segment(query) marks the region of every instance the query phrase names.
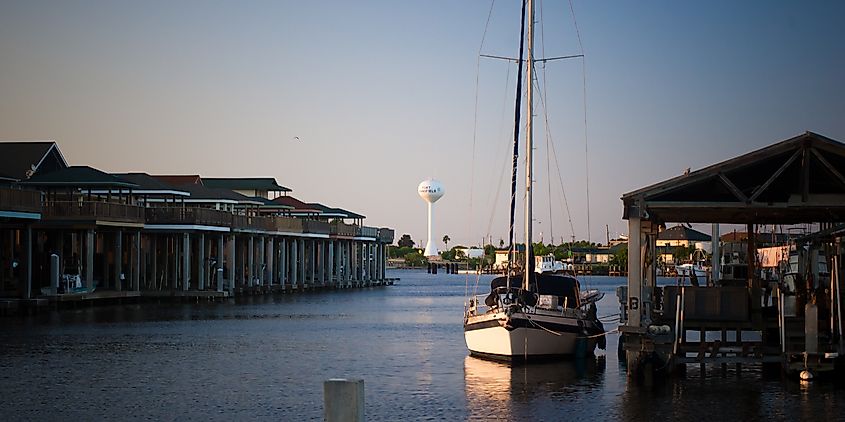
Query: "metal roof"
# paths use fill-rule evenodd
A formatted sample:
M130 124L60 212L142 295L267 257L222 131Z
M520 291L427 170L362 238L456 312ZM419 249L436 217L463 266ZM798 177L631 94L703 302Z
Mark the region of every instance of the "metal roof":
M729 160L622 195L624 219L636 216L654 222L792 224L808 222L828 222L845 221L845 144L812 132L806 133Z
M693 229L680 225L672 227L663 231L658 234L657 240L671 240L700 241L711 241L711 236Z
M285 195L287 196L281 196L271 200L272 203L286 206L291 207L294 212L302 213L306 213L319 214L321 211L318 209L295 198L291 196Z
M67 163L57 146L55 141L38 141L34 142L0 142L0 172L9 177L18 180L24 180L28 178L28 173L31 172L37 173L40 166L51 153L55 154L60 167L67 167Z
M186 196L190 195L187 190L177 188L145 173L136 172L138 173L114 173L112 174L122 179L136 184L137 186L135 192L139 194L149 193Z
M93 188L133 189L139 186L136 184L118 177L87 166L73 166L43 174L37 173L27 180L20 184L43 187Z
M319 203L308 203L308 205L317 209L321 211L323 216L330 217L340 218L359 219L365 219L366 217L362 215L346 210L345 209L329 207Z
M173 186L179 186L187 184L202 184L202 178L198 175L150 175L155 179Z
M211 178L203 177L202 182L207 186L213 188L221 188L233 190L260 190L273 191L290 192L292 189L278 185L274 178Z

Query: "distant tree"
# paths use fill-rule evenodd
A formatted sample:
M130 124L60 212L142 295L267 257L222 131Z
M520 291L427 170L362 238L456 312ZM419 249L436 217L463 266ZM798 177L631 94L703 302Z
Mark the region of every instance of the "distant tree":
M390 258L403 258L409 253L419 253L416 249L412 247L390 247L389 252Z
M451 239L448 235L444 235L442 239L445 245L448 247L448 243Z
M535 243L533 246L533 252L535 256L544 256L548 254L550 250L542 243Z
M500 238L499 241L499 248L503 248L504 246L504 240Z
M426 258L421 254L417 251L412 252L408 253L404 256L406 265L414 267L423 266L428 262Z
M617 265L624 268L627 267L628 261L628 248L624 247L618 249L613 255L610 259L612 264Z
M397 243L400 248L409 247L413 248L415 244L415 243L411 238L409 234L403 234Z

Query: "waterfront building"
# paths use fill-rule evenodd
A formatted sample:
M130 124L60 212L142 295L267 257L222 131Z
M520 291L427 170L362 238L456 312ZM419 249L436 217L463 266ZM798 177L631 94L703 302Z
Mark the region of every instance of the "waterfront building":
M363 215L319 204L293 203L289 188L280 185L272 178L204 178L198 175L151 175L139 172L110 174L88 166L68 166L55 142L0 144L0 156L15 156L15 160L0 160L0 275L0 297L27 299L39 297L58 302L111 298L166 297L224 298L238 295L332 287L354 287L384 284L388 244L393 242L394 230L363 226Z

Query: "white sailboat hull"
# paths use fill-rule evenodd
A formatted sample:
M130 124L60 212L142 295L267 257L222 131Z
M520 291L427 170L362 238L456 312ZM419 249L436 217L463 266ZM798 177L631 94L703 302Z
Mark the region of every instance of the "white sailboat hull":
M492 359L511 360L529 360L550 357L578 355L582 353L591 354L595 347L595 340L588 337L588 330L583 327L577 318L561 316L514 314L509 317L501 312L468 317L465 327L465 341L471 354Z

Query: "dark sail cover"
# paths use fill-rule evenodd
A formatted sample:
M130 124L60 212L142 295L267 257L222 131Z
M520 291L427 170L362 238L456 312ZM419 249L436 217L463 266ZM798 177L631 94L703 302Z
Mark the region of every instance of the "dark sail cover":
M574 277L563 274L541 274L533 273L529 281L529 290L539 295L551 295L567 299L560 302L567 303L569 308L576 308L578 301L578 292L580 287L578 281ZM495 277L491 282L491 292L493 292L498 288L504 289L507 284L507 276ZM522 275L516 275L511 277L511 281L512 289L517 289L521 286L522 280Z

